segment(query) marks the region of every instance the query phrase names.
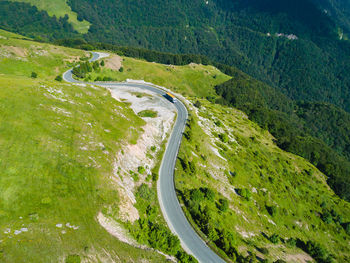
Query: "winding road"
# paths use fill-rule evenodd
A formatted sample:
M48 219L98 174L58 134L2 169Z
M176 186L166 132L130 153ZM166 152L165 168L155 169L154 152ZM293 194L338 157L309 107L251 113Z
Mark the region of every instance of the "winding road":
M159 179L157 185L159 203L163 214L171 231L179 237L182 246L186 252L194 256L200 263L223 263L225 261L209 248L194 230L186 218L176 195L174 180L174 170L177 157L188 115L187 109L181 101L177 100L174 104L177 111L177 118L165 152L162 161L159 173ZM72 75L72 70L69 70L63 74L63 79L68 82L75 83L93 84L112 89L115 89L122 86L134 87L147 90L163 96L166 92L150 85L131 83L88 83L75 80ZM100 58L100 54L96 52L92 52L92 57L89 62L98 60Z

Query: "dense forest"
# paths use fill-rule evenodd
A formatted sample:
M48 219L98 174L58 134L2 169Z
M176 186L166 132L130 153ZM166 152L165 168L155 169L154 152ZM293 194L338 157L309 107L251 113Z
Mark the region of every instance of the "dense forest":
M157 0L146 1L106 0L69 0L68 3L78 15L78 20L88 20L92 25L88 33L80 36L89 42L100 42L148 49L179 54L202 54L217 62L233 66L281 91L293 100L329 102L350 112L350 96L349 92L350 78L350 42L341 40L340 32L349 30L347 17L350 7L345 0L298 0L294 1L280 0L236 0L215 0L206 2L201 0L188 1L172 0L163 1ZM0 26L19 33L51 39L60 39L65 31L64 37L78 37L67 24L64 18L50 20L45 12L39 12L28 5L1 1L3 6L0 18ZM11 9L4 7L11 5ZM28 19L34 19L34 23Z
M73 29L72 25L68 21L68 16L61 18L51 17L44 11L39 11L35 6L31 6L30 4L6 1L0 1L0 28L14 32L24 34L30 37L36 38L38 40L51 40L66 37L76 37L79 35Z
M237 67L252 76L280 90L292 99L301 100L330 102L350 112L349 90L350 76L345 73L350 71L350 44L346 41L339 41L337 21L320 9L311 1L299 0L295 1L279 0L258 1L260 0L238 1L217 0L205 2L201 0L189 1L170 0L164 1L157 0L132 2L123 0L114 1L106 0L102 1L70 0L69 3L81 19L85 19L93 23L90 32L84 37L91 42L98 41L176 53L191 53L207 55L212 60Z

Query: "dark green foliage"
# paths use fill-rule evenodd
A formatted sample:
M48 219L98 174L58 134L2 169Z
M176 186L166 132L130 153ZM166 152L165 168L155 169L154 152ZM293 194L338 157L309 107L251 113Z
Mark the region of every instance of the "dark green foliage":
M297 243L297 240L293 238L290 238L287 240L287 244L292 247L295 247Z
M267 255L269 254L269 250L267 248L263 247L264 248L260 248L258 249L262 254Z
M238 194L242 197L248 201L251 199L251 193L249 189L244 188L242 189L236 189L237 194Z
M319 244L315 242L311 241L307 241L306 244L304 243L301 244L301 248L316 260L316 262L323 263L329 263L333 262L333 257L330 255L329 255L328 251Z
M179 251L176 255L176 257L180 263L197 263L198 261L191 255L185 253L181 251Z
M138 173L143 174L147 171L146 170L143 166L139 166L138 169Z
M329 224L333 222L332 217L332 215L327 211L323 213L321 217L321 218L325 223Z
M27 3L23 3L7 1L0 1L0 28L22 34L32 37L39 41L44 40L49 40L73 36L79 36L73 29L71 25L68 21L68 17L67 15L62 18L51 17L44 11L40 11L34 6Z
M100 64L102 67L105 66L105 61L103 59Z
M271 216L273 216L277 214L277 207L275 206L266 206L266 209Z
M55 80L61 82L63 80L61 75L57 75L59 76L56 76Z
M350 222L346 223L344 223L343 226L344 229L349 236L350 234Z
M197 100L194 104L195 107L200 108L201 106L201 102Z
M92 64L89 62L81 62L79 65L79 66L73 68L72 72L76 77L80 78L84 78L86 77L88 73L92 72L93 70Z
M31 78L37 78L37 76L38 76L36 72L32 72L31 74Z
M191 53L208 55L211 60L235 66L255 77L280 89L289 96L296 99L317 100L332 102L349 109L349 101L347 87L350 77L345 73L349 71L349 44L344 41L339 41L336 30L339 14L349 9L341 8L335 9L333 4L321 8L319 1L313 0L282 1L272 0L263 2L254 0L248 1L224 1L218 0L212 1L207 5L200 0L178 2L173 0L165 2L154 0L147 2L133 2L121 0L116 4L112 1L105 1L103 5L97 0L88 1L82 0L70 0L69 3L74 11L81 17L92 23L92 27L86 37L89 41L98 41L168 52L179 53ZM178 64L183 63L181 57L175 57L168 60L164 60L163 64ZM275 33L295 34L299 40L290 40L284 36L277 37ZM337 10L337 15L326 15L322 9ZM145 60L156 61L150 57ZM128 14L127 20L124 14ZM271 32L271 36L266 35Z
M119 69L119 72L123 72L124 70L123 66L122 68L121 66Z
M203 192L199 189L196 189L192 190L190 195L191 201L198 202L199 202L203 201L205 196Z
M221 198L220 200L219 198L218 208L221 212L225 212L227 211L229 206L228 204L228 200L225 198Z
M273 244L275 244L279 243L280 239L280 238L278 234L274 234L270 236L269 239Z
M156 223L152 223L151 221L144 219L140 219L137 221L140 231L134 232L133 233L137 240L142 243L147 243L152 247L159 250L172 255L176 255L179 250L181 250L180 243L179 239L175 236L164 226L160 224ZM131 231L136 231L135 229Z
M219 137L222 142L227 143L229 140L229 138L227 134L226 133L222 133L218 135L220 136Z
M215 193L212 189L208 188L204 188L200 190L203 192L204 192L205 196L206 199L210 201L214 201L215 199Z

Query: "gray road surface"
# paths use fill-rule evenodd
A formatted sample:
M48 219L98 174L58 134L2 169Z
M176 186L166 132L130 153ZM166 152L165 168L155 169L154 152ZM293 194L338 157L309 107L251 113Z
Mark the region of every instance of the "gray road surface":
M158 197L162 212L172 232L178 236L181 242L181 244L187 253L191 254L201 263L221 263L226 262L210 249L194 230L186 218L181 207L176 195L174 183L174 173L175 165L186 122L188 115L186 107L180 101L174 102L177 112L177 119L164 154L161 167L157 186L158 190ZM113 89L123 86L134 87L151 91L164 96L165 91L149 85L144 84L128 83L85 83L88 84L93 84ZM70 70L63 74L63 79L68 82L80 83L84 83L73 78L71 70ZM90 61L96 61L99 57L99 53L92 52L93 56Z

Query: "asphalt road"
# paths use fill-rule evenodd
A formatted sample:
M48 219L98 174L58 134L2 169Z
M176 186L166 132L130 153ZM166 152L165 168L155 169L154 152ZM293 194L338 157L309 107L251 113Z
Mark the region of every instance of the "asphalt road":
M157 186L158 193L158 197L162 212L166 220L171 231L179 237L182 246L186 252L193 255L200 263L219 263L226 262L210 249L194 230L186 218L181 207L176 195L174 181L174 172L177 156L183 135L188 115L187 109L182 102L178 101L174 103L177 111L177 118L165 152L163 157L162 164L160 168L159 178ZM165 95L165 91L149 85L144 84L126 83L86 83L87 84L92 84L113 89L123 86L134 87L151 91L157 94ZM71 70L70 70L63 74L63 79L68 82L81 83L85 83L77 80L73 79ZM99 53L92 52L93 56L90 61L96 61L99 57Z

